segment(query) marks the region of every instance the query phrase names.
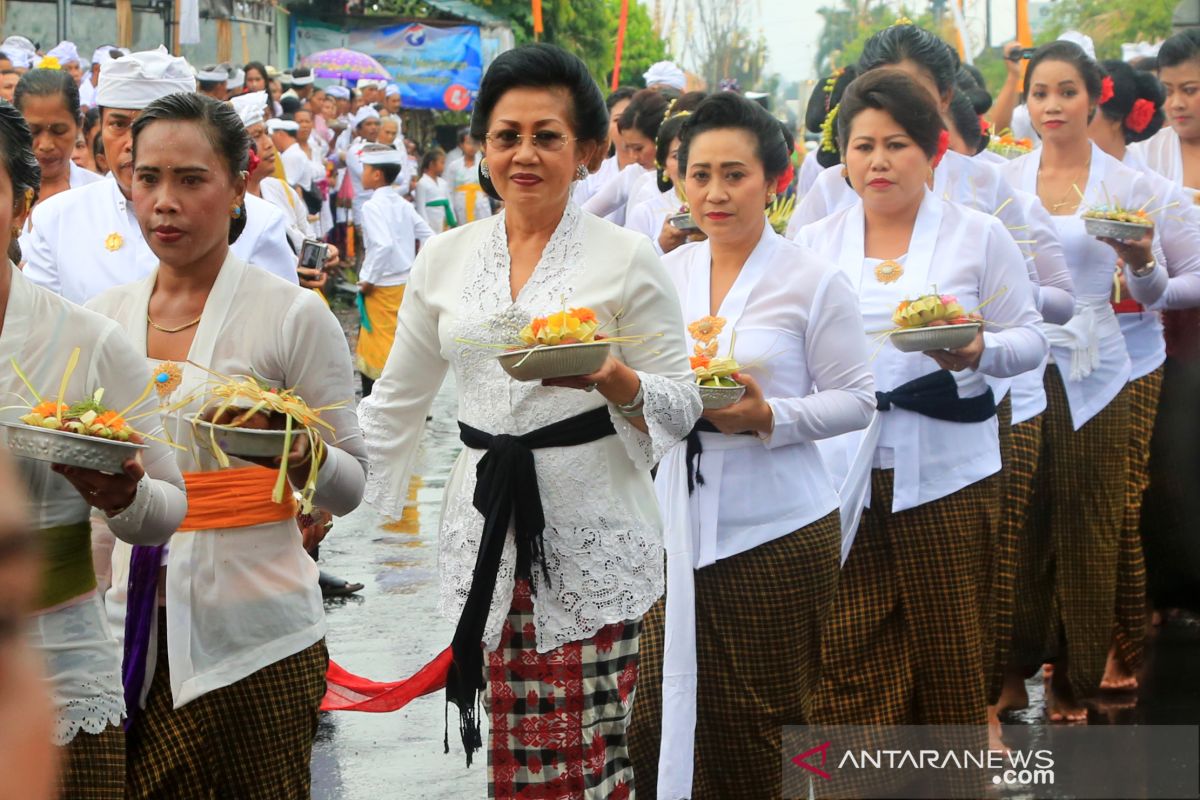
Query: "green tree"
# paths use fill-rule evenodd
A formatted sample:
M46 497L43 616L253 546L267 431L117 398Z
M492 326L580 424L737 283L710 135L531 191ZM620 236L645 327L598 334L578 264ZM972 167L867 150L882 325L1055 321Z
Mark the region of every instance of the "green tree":
M610 30L610 0L542 0L544 31L540 41L556 44L581 58L598 81L602 81L611 69L614 43ZM510 22L516 43L520 44L534 40L531 0L478 0L479 5ZM615 22L611 28L615 33Z
M645 6L636 0L629 0L626 34L622 56L620 84L631 86L645 86L642 76L652 64L669 58L666 42L655 32L653 22ZM615 44L619 23L621 0L609 0L609 39ZM606 73L605 86L611 86L612 62Z
M1047 24L1038 35L1038 44L1054 40L1065 30L1076 29L1092 37L1098 59L1120 58L1120 44L1141 41L1158 41L1172 34L1172 14L1179 0L1143 0L1115 3L1110 0L1059 0L1052 7Z

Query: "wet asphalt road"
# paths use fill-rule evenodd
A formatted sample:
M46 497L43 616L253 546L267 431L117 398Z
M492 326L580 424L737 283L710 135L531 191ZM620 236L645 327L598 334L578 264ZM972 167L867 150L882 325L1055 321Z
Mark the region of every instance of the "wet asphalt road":
M330 657L352 672L383 682L408 676L449 644L454 625L437 615L437 527L444 486L459 446L452 375L436 400L426 430L418 475L410 489L411 507L400 522L389 525L365 505L337 523L321 548L321 566L337 575L367 585L355 598L327 602ZM481 753L471 768L466 767L452 717L449 755L443 753L444 697L440 691L391 714L340 712L323 714L313 755L313 797L319 800L455 800L487 797L486 753ZM1150 645L1140 698L1105 696L1091 708L1091 724L1200 724L1200 618L1184 617L1165 626ZM1030 708L1005 718L1006 724L1045 726L1041 679L1028 681ZM1008 798L1030 796L1015 791Z

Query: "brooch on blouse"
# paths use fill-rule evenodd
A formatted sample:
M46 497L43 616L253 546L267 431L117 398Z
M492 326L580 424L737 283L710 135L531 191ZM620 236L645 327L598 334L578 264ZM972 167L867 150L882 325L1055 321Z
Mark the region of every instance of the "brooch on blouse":
M110 252L115 252L123 246L124 240L120 233L114 232L108 235L105 240L104 243L105 248Z
M694 351L695 356L712 358L716 355L718 348L717 338L726 324L726 320L722 317L708 315L688 324L689 335L695 340Z
M877 264L874 271L877 282L885 284L895 283L903 274L904 270L903 265L894 260L888 259Z
M154 375L154 387L160 398L166 398L180 385L182 378L181 368L173 362L168 361L160 364Z

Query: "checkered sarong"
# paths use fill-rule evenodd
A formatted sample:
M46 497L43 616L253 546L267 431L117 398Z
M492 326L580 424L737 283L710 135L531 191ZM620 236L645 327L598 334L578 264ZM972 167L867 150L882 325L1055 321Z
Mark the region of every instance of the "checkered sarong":
M873 470L871 507L865 511L855 541L840 576L835 605L822 645L822 675L812 714L817 723L847 725L891 724L985 725L986 717L982 637L983 617L981 588L998 524L999 476L992 476L943 498L900 512L891 512L894 475L891 470Z
M122 800L125 796L125 733L120 726L111 726L97 735L79 731L68 745L61 749L62 762L58 780L60 796L63 800Z
M810 699L818 681L821 628L836 592L840 543L839 515L835 512L797 531L695 571L698 683L693 796L694 800L782 797L780 759L782 726L807 722ZM656 798L662 707L661 687L664 631L664 600L660 600L644 618L639 694L630 730L630 751L636 773L639 800ZM788 795L800 793L799 787L789 787Z
M1076 698L1082 699L1095 692L1102 677L1113 632L1118 553L1126 495L1127 452L1129 445L1129 397L1126 389L1077 431L1072 422L1065 390L1057 367L1051 364L1044 373L1048 407L1043 415L1042 449L1027 520L1026 539L1032 556L1021 565L1030 569L1022 591L1017 594L1017 631L1027 636L1027 644L1065 642L1069 680ZM1049 621L1048 630L1040 633L1033 628L1040 619ZM1014 644L1014 656L1023 655Z
M1137 670L1143 662L1147 607L1146 588L1146 574L1141 541L1141 514L1143 498L1150 482L1149 464L1150 446L1162 384L1163 370L1161 366L1154 371L1128 384L1130 423L1129 427L1127 491L1118 557L1115 614L1114 640L1123 663L1131 670Z
M989 704L995 704L1000 696L1005 672L1012 658L1014 641L1029 637L1028 628L1037 631L1041 637L1035 648L1026 646L1027 650L1036 649L1040 655L1047 626L1048 609L1043 612L1040 619L1030 624L1023 617L1031 610L1021 601L1031 574L1037 572L1033 566L1036 552L1026 529L1026 519L1038 463L1041 443L1042 416L1039 415L1011 427L1011 442L1005 463L1002 493L1002 516L1000 522L997 567L994 576L992 600L996 607L992 634L995 647L990 663L987 688ZM1021 615L1016 611L1021 602Z
M173 709L166 644L165 614L159 614L158 659L146 706L128 737L127 800L208 800L225 797L240 800L308 800L311 794L310 757L317 728L320 703L325 693L328 658L324 640L266 667L233 684L209 692L178 709Z
M995 545L988 554L988 562L983 586L984 596L983 661L986 672L987 699L989 704L996 702L1003 680L1003 663L1007 656L1007 638L1011 632L1013 601L1012 594L1016 571L1017 539L1009 510L1012 491L1011 474L1014 467L1014 432L1012 424L1011 394L996 406L1002 467L1001 476L1001 515L997 526Z
M621 800L634 797L633 768L626 750L626 731L638 676L640 619L607 625L588 640L565 644L548 653L537 652L533 606L527 581L518 581L498 649L487 654L485 700L490 721L488 743L489 797L507 800L539 796L559 800Z

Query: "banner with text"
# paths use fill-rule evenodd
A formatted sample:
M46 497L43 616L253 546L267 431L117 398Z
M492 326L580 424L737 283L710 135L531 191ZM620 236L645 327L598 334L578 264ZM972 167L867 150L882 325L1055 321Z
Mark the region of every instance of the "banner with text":
M475 26L433 27L417 23L370 29L343 29L312 21L296 19L292 31L293 58L297 60L312 53L331 48L344 47L370 55L386 68L400 89L403 106L409 108L461 111L471 107L482 77L483 65L480 29Z

